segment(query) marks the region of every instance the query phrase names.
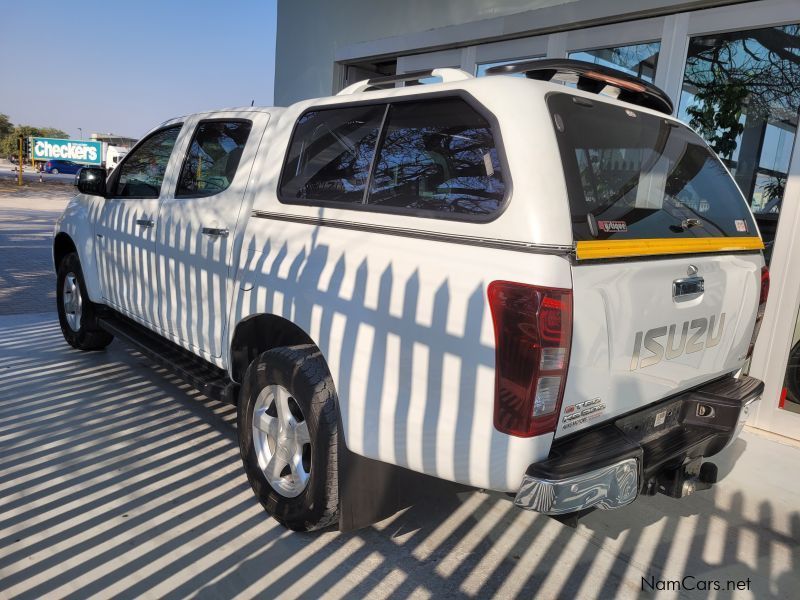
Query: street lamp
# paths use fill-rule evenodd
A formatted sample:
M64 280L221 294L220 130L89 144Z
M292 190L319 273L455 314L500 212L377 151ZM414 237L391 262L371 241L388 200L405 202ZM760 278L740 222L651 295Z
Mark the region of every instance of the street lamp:
M80 133L80 138L82 141L82 128L78 127L78 129Z

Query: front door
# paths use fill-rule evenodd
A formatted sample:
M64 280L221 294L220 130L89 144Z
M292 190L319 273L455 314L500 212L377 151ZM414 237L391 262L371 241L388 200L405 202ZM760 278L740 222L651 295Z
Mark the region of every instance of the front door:
M160 288L160 322L165 330L184 345L210 358L221 357L223 337L227 321L232 272L230 268L230 258L236 243L237 224L247 219L240 211L256 150L268 120L268 114L254 111L232 111L214 114L214 118L194 120L186 125L193 128L192 137L181 163L175 194L162 199L157 228L158 279Z
M156 325L155 301L157 292L155 273L155 234L162 188L169 187L164 183L173 177L168 171L171 154L181 128L181 123L165 127L149 135L128 155L109 180L110 197L103 203L96 227L97 249L103 297L112 306L127 315L151 325Z

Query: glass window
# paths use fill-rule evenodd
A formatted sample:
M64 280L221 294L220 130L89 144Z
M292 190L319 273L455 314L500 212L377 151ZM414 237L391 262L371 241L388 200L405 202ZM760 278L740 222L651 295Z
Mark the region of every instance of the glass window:
M182 168L175 197L198 196L206 196L218 193L228 188L234 177L251 128L251 121L206 121L199 124L195 132Z
M792 343L785 374L784 385L781 396L779 407L800 414L800 314L799 312L796 321Z
M286 165L281 178L280 193L285 200L313 200L346 203L362 203L378 133L386 109L385 104L355 107L318 110L305 113L298 121L291 141Z
M501 173L501 166L489 122L460 98L419 102L410 102L392 105L389 110L386 127L377 159L368 201L370 205L473 215L488 215L498 210L503 200L505 189Z
M787 177L789 160L797 129L800 106L800 24L694 37L690 39L678 115L703 136L731 170L737 183L754 211L767 247L769 257Z
M114 197L158 198L170 156L181 127L177 125L156 132L130 153L120 167Z
M564 166L576 240L743 236L752 236L757 233L752 218L733 181L719 160L699 137L686 127L664 118L601 102L579 101L569 94L553 94L548 99L548 106L553 114L559 147Z
M647 43L582 51L570 52L568 58L581 60L616 69L640 78L651 83L654 81L660 48L660 42Z

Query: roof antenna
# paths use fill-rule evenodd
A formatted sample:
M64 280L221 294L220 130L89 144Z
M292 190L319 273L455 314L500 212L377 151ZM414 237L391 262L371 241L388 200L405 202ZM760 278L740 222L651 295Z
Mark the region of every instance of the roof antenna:
M251 100L251 105L250 105L251 107L254 106L254 100L255 99Z

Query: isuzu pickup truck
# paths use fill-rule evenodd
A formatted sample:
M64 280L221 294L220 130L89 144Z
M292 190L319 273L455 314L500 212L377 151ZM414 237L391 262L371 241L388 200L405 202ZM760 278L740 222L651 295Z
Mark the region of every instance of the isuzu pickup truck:
M769 281L756 222L728 170L697 134L673 117L671 100L656 86L614 70L571 60L542 60L497 67L481 79L454 68L359 81L331 97L306 100L285 108L235 108L170 119L145 136L111 173L86 167L78 174L78 192L58 221L54 241L58 315L66 342L81 350L101 350L118 336L177 372L206 396L237 403L239 441L245 474L267 512L292 530L311 530L335 524L345 531L375 521L402 507L415 490L434 490L436 481L505 492L521 507L571 522L591 510L623 507L642 495L683 496L716 483L716 467L707 460L735 439L764 384L743 373L763 315Z

